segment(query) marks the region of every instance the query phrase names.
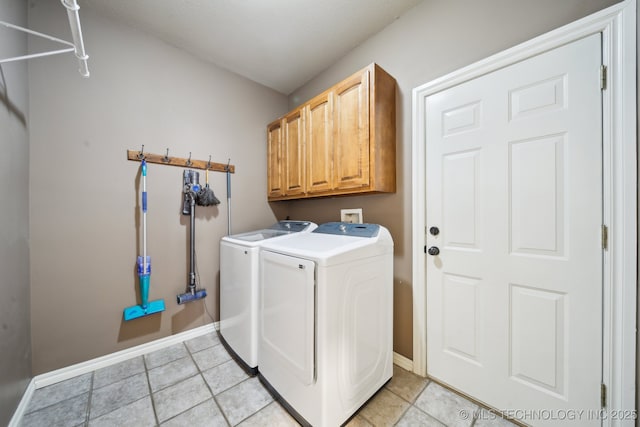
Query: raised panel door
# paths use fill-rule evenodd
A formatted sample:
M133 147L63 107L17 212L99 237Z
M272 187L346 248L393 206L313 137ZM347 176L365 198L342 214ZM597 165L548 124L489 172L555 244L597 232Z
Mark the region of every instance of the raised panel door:
M283 121L284 131L282 149L283 147L283 156L282 163L284 171L284 195L288 196L304 194L305 190L305 131L303 109L298 109L288 114Z
M600 34L591 36L429 96L426 101L426 225L440 230L427 236L427 246L439 247L439 253L431 252L426 265L427 291L427 374L497 409L510 410L525 423L540 426L558 425L558 418L529 418L541 413L560 414L579 409L595 413L600 409L602 354L602 131L599 71L601 63ZM563 425L595 426L602 424L597 416L562 420Z
M309 194L329 191L333 188L332 169L333 147L332 137L333 133L333 117L332 93L325 93L311 100L306 107L307 127L306 152L307 192Z
M369 95L369 86L370 70L366 69L362 72L350 77L335 87L334 128L334 189L345 189L369 186L370 182Z
M271 123L268 127L267 150L267 172L268 198L276 198L284 196L283 178L282 155L283 132L281 119Z

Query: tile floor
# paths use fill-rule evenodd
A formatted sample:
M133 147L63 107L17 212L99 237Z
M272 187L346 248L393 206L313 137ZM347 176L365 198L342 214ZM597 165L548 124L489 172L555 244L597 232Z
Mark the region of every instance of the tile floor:
M22 420L21 427L132 426L243 426L297 426L298 424L267 391L256 377L248 377L229 355L215 333L212 333L36 390ZM347 427L376 426L514 426L503 419L497 419L471 402L434 383L394 365L394 377L348 422Z

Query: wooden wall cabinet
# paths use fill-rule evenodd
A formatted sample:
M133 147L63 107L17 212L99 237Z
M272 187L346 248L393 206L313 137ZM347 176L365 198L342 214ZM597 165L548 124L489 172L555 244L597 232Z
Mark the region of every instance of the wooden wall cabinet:
M282 158L283 152L282 148L283 140L282 119L269 124L267 131L267 165L268 199L276 199L284 196L285 194L283 183L284 180Z
M268 199L297 196L305 193L305 118L303 109L297 109L268 125L267 136L268 180Z
M395 141L396 137L395 80L376 64L371 64L268 125L267 129L268 151L268 201L357 194L395 192Z

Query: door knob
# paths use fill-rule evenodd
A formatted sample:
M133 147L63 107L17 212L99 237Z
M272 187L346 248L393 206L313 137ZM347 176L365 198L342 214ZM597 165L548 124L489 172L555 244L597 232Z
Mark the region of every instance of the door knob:
M440 252L439 248L435 246L433 246L428 249L428 254L434 256L438 255Z
M432 236L437 236L439 233L439 228L434 226L429 229L430 234L434 235Z

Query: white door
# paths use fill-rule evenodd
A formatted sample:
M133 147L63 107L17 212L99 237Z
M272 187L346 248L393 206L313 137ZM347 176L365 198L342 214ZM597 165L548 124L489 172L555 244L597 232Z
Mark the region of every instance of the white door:
M427 254L427 374L491 406L532 425L556 425L570 411L599 410L602 372L602 143L600 74L601 56L601 35L594 35L427 97L426 104L426 166L427 246L438 255ZM580 425L599 425L598 418L585 413L575 422Z

